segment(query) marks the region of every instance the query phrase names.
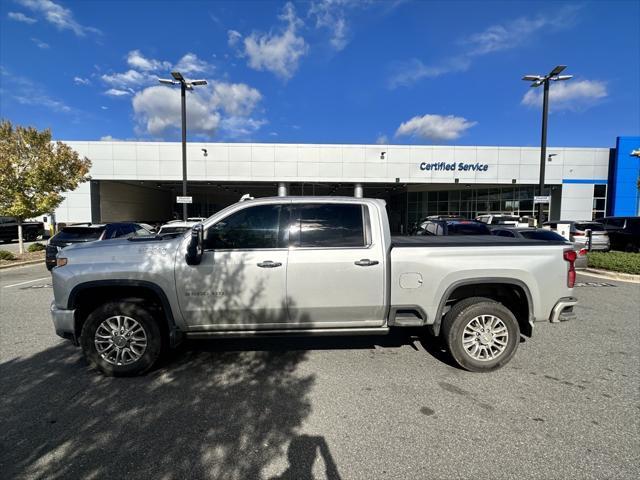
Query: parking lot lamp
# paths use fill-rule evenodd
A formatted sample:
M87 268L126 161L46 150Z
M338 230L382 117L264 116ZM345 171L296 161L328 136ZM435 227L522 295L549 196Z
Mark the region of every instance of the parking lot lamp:
M181 117L182 139L182 171L183 175L182 186L182 196L187 196L187 174L186 137L186 90L193 90L193 86L207 85L207 80L197 80L187 81L180 72L175 71L170 73L174 79L159 79L160 83L168 85L180 85L181 89ZM188 216L187 209L187 204L183 202L183 220L186 221Z
M521 79L532 82L531 87L536 87L543 86L543 101L542 124L541 141L540 164L539 191L539 195L542 195L544 189L545 169L546 158L547 136L548 103L549 89L549 81L563 81L571 79L573 75L559 75L567 67L564 65L558 65L548 75L526 75ZM538 228L543 224L543 217L544 203L538 203Z

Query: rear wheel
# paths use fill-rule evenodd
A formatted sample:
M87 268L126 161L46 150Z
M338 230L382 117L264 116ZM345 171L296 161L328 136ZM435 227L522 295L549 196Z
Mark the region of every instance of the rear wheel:
M150 313L140 305L129 302L109 302L99 307L88 316L81 333L81 345L88 362L108 376L133 376L142 374L151 368L160 356L163 341L160 329Z
M477 372L486 372L496 370L508 363L515 353L519 342L520 333L518 323L512 312L503 305L490 299L482 297L472 297L459 302L452 307L443 320L442 330L444 339L452 356L458 365L467 370Z

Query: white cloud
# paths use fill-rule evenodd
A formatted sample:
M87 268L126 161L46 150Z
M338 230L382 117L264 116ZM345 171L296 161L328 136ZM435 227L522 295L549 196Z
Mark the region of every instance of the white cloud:
M571 26L575 23L575 19L578 8L573 6L568 6L558 10L554 15L539 15L535 17L521 17L507 23L493 25L481 32L472 35L462 42L470 47L469 55L481 55L514 48L528 41L536 34L543 30L547 34L554 30L563 29Z
M218 82L213 85L213 94L212 101L214 106L222 108L228 115L239 116L250 115L256 106L261 101L262 96L258 90L242 83L236 84Z
M242 36L238 31L234 30L228 30L227 34L228 38L228 42L229 46L234 47L235 47L242 38Z
M73 79L74 83L77 85L90 85L91 83L90 79L77 76L76 75Z
M196 73L209 73L214 70L214 66L201 59L197 57L197 55L193 53L188 53L183 56L175 66L174 69L180 72L185 75L188 75Z
M255 119L248 117L231 116L222 119L220 126L223 135L232 138L249 137L267 123L267 121L262 119Z
M478 123L461 117L450 115L445 116L433 114L427 114L423 116L416 116L407 121L402 123L396 131L395 136L409 136L436 141L453 140L457 139L467 130Z
M100 108L103 110L108 110L108 107L106 106L101 106Z
M104 74L100 77L103 81L114 88L121 89L145 86L157 82L156 76L146 73L142 73L136 70L131 69L122 73Z
M578 111L586 109L592 106L602 99L608 96L607 88L605 83L600 81L586 80L575 80L566 82L555 82L551 83L549 93L549 104L551 110L571 110ZM522 99L521 104L532 107L542 107L542 87L534 89L532 88L526 92Z
M170 62L162 61L154 59L144 57L140 51L141 50L133 50L128 53L127 58L127 64L131 67L138 70L147 71L154 71L162 69L166 70L171 68Z
M301 57L308 53L308 46L303 37L297 34L298 28L302 25L302 21L296 16L295 7L289 1L284 7L283 12L278 18L286 23L279 33L270 32L266 33L254 32L244 39L244 49L240 54L247 57L249 67L259 71L267 70L284 80L290 79L297 69ZM239 39L235 34L229 38L231 44L237 44Z
M384 134L379 134L377 138L376 139L375 143L381 145L388 144L389 140L388 136Z
M180 97L173 88L161 86L153 86L136 93L133 99L133 107L139 130L158 137L172 129L178 128L181 122L181 112ZM220 122L220 114L213 109L205 96L195 92L187 97L187 122L190 132L195 134L201 133L210 135L214 134Z
M125 90L113 88L105 91L104 93L109 96L115 97L119 97L131 95L133 93L129 90Z
M102 136L100 139L100 141L117 141L120 139L114 138L114 137L110 135L105 135L107 136Z
M37 38L33 38L33 36L31 39L38 48L43 49L49 49L50 47L50 45Z
M231 138L245 137L249 136L266 124L266 120L251 117L262 98L259 91L244 84L234 84L222 82L216 82L212 85L195 90L187 95L187 121L190 132L211 137L219 131L222 135ZM175 89L161 86L153 86L136 93L133 99L133 107L139 133L147 133L155 137L159 137L168 132L179 129L181 119L180 98Z
M473 34L458 43L464 48L460 53L440 62L430 65L426 65L420 60L415 58L408 61L394 63L391 67L392 72L388 81L389 88L406 87L414 84L424 78L432 78L451 73L465 71L470 67L474 59L485 55L518 47L529 42L534 42L537 35L543 32L547 35L559 30L571 27L575 22L579 7L569 6L558 9L553 15L540 15L533 17L521 17L506 23L493 25L481 32Z
M2 98L9 97L21 104L37 107L43 107L55 112L71 114L78 114L79 111L67 105L63 101L49 96L45 88L25 77L17 75L0 66L0 73L2 80L0 83L7 86L7 91L2 92Z
M101 34L100 30L96 28L82 25L76 21L71 10L64 7L50 0L16 0L21 4L31 10L44 16L46 20L60 30L71 30L75 35L83 37L88 33Z
M319 0L311 3L309 10L308 15L315 18L316 28L325 28L331 31L330 44L337 50L341 50L345 48L348 43L349 29L344 8L358 4L349 0Z
M409 86L424 78L434 78L448 73L467 70L470 65L470 61L464 57L457 57L451 59L447 62L437 66L429 66L424 64L421 60L414 58L405 62L398 62L392 65L392 69L395 73L392 74L388 81L389 88L394 89L398 87Z
M24 14L20 12L8 12L7 17L12 20L28 24L33 24L37 22L37 20Z

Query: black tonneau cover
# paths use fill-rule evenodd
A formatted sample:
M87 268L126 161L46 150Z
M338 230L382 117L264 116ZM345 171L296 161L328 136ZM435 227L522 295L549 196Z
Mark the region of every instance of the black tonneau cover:
M518 238L501 237L492 235L464 235L460 236L392 236L391 241L392 248L415 247L457 247L500 246L534 246L557 245L571 245L567 242L559 241L534 240Z

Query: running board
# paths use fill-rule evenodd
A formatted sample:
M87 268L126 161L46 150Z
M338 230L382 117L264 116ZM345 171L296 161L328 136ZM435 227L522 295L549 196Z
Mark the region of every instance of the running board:
M385 335L389 333L389 327L375 327L371 328L342 328L320 329L297 329L275 330L244 330L210 331L185 332L186 338L195 339L203 339L219 337L230 338L263 337L296 336L340 336L363 335Z

